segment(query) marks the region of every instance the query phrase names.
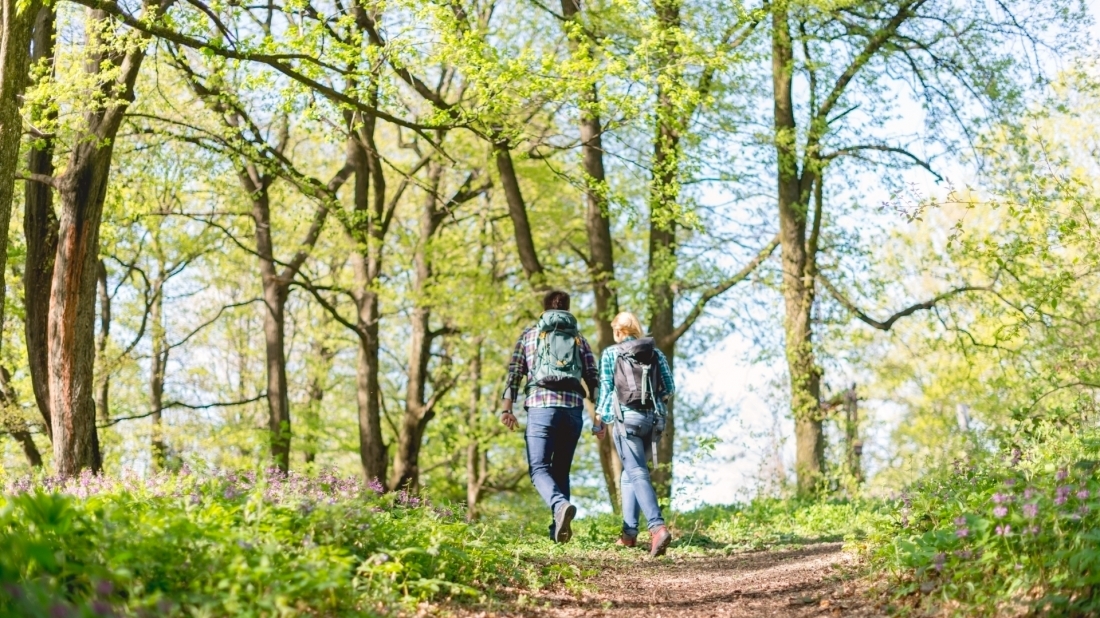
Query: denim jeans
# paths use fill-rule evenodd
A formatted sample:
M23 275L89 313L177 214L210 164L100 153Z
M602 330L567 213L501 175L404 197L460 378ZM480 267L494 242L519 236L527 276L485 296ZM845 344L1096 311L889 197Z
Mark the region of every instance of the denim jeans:
M639 518L639 509L645 515L649 530L665 524L651 480L648 464L651 454L651 444L654 420L653 414L642 414L629 410L623 410L624 421L615 423L613 430L614 442L623 465L623 470L620 480L623 522L622 531L625 536L634 537L638 536Z
M536 490L551 510L552 518L560 506L569 501L570 495L569 473L583 425L582 407L569 408L528 408L525 436L530 478ZM554 533L552 522L550 530L552 538Z

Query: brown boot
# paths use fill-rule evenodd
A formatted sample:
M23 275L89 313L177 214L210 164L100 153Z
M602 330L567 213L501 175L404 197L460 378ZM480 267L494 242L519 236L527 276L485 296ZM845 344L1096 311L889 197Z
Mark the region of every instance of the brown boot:
M651 537L651 543L650 556L655 558L664 555L672 540L672 536L666 527L662 525L650 531Z
M615 541L615 545L625 547L632 548L636 546L636 537L630 537L623 534Z

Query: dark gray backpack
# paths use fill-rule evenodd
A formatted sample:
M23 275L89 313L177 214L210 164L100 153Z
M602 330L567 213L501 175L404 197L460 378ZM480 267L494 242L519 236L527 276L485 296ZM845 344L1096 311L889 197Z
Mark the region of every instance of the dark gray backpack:
M616 345L617 354L614 370L614 382L616 397L619 404L633 409L649 411L656 407L655 399L658 395L658 376L659 372L657 352L653 338L648 337L623 342Z

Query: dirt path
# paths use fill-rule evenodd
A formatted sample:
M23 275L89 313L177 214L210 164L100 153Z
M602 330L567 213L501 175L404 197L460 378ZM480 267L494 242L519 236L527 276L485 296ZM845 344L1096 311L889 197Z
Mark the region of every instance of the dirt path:
M640 552L636 563L608 565L594 579L586 591L578 595L562 591L541 593L526 601L481 612L471 612L470 616L540 616L548 618L644 616L648 618L674 617L811 616L882 616L882 611L864 598L862 587L845 576L854 559L842 551L840 543L820 543L793 549L722 555L684 555L656 561L646 560Z

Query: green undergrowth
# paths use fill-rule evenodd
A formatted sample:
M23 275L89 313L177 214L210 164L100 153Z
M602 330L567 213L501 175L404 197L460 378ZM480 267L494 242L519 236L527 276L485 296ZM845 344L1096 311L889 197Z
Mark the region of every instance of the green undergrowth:
M790 547L826 542L856 541L865 539L887 515L879 502L871 500L804 500L760 498L747 503L724 506L709 506L674 516L671 521L680 533L679 545L685 548L720 549L727 551L750 551L781 547Z
M1100 435L1094 429L1083 433L1060 430L1040 430L997 456L977 456L929 476L893 501L891 518L875 532L869 545L873 562L885 570L900 609L908 608L921 613L929 610L958 615L1100 615L1100 499Z
M458 514L404 493L381 494L352 482L324 475L317 478L220 474L159 476L153 480L85 478L64 481L21 481L0 496L0 615L83 616L136 615L245 616L389 614L425 600L478 600L494 588L554 577L521 558L504 538L467 525Z
M403 492L392 493L326 473L313 476L186 470L145 479L84 476L76 479L8 479L0 496L0 616L185 616L390 615L414 610L419 603L525 606L549 587L579 594L594 589L602 573L648 559L644 549L615 547L621 521L608 513L575 520L573 541L564 545L552 543L548 534L549 513L520 499L486 511L480 523L466 524L462 512ZM669 554L682 557L863 538L879 513L872 503L758 500L751 503L670 514L669 524L677 535Z

